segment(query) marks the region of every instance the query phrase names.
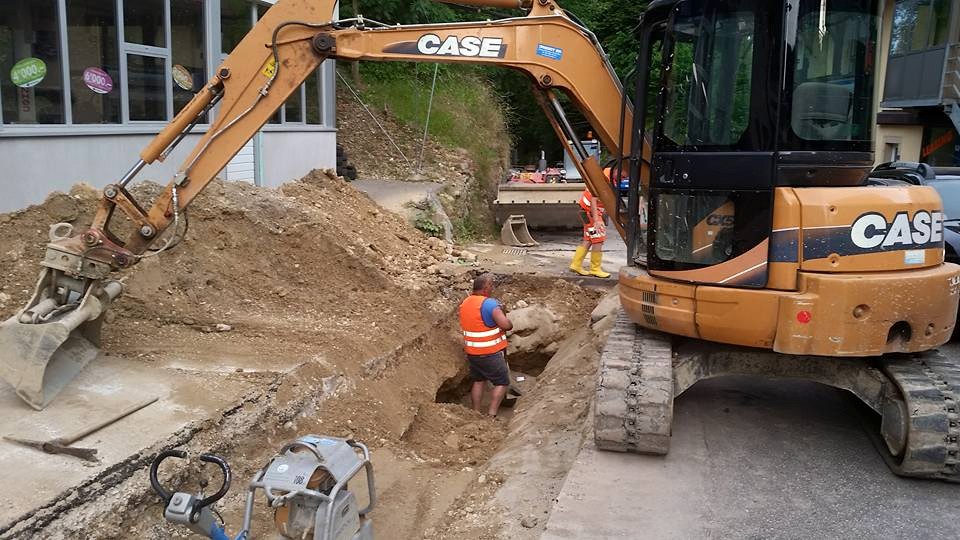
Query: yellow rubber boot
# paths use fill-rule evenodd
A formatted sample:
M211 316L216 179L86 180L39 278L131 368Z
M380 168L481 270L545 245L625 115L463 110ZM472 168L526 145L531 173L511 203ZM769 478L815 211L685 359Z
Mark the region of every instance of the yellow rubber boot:
M573 260L569 268L572 271L580 275L585 276L590 275L589 272L583 269L583 263L588 249L580 245L575 252Z
M601 278L609 278L611 274L603 271L602 268L602 252L598 251L593 251L591 254L591 261L589 275Z

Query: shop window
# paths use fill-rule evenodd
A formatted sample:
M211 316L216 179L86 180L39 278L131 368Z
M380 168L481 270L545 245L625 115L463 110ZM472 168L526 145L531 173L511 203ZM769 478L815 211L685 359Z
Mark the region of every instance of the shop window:
M66 2L71 94L71 106L73 122L80 124L121 123L121 111L119 58L116 28L115 3L96 0L71 0Z
M923 145L921 153L921 162L937 167L951 167L960 166L960 141L954 128L949 126L941 127L925 127L923 133Z
M260 4L259 3L256 7L257 13L257 19L258 21L263 18L263 17L266 13L272 6Z
M284 106L285 112L285 122L290 123L299 123L303 122L302 97L303 85L295 90L287 100Z
M944 45L947 41L949 31L951 10L951 0L898 0L894 11L893 30L891 41L891 55L903 55L913 52L917 52Z
M252 27L252 4L247 0L221 0L221 51L225 54L229 54L239 43Z
M166 107L166 93L168 86L166 79L165 59L157 57L129 54L127 58L128 85L129 97L129 120L134 121L163 121L167 120Z
M158 47L165 47L165 27L164 0L127 0L123 2L124 22L124 38L126 42Z
M181 110L206 83L206 64L204 52L204 20L202 3L195 0L170 0L171 28L173 96L174 112ZM205 117L200 122L207 122Z
M15 0L5 2L4 9L0 10L0 94L3 122L7 124L57 124L65 122L61 54L59 43L59 29L56 0Z
M306 120L306 124L317 125L322 124L322 120L321 105L322 101L320 96L319 79L321 71L319 68L305 80L305 98Z

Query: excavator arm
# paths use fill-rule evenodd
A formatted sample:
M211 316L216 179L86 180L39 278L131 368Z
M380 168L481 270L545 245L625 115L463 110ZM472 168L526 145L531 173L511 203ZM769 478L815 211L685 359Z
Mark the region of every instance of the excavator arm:
M623 96L622 86L593 34L572 20L554 0L461 0L456 3L491 7L528 9L527 16L480 22L393 26L357 19L333 21L334 0L280 0L269 10L216 71L210 81L148 145L123 179L105 187L90 228L74 235L67 225L52 227L41 276L32 299L20 313L0 325L0 373L30 405L41 410L98 352L100 326L109 303L121 293L122 285L109 279L110 273L127 267L176 245L187 207L302 83L326 59L433 62L492 65L521 71L531 79L539 101L590 190L610 209L622 208L619 195L605 176L597 159L587 154L569 124L558 96L561 92L587 118L603 145L618 159L627 158L623 149L631 148L632 109ZM185 135L216 105L214 118L173 179L148 209L127 188L145 165L164 160ZM118 208L128 222L124 240L113 228ZM625 222L617 211L616 228L624 235Z

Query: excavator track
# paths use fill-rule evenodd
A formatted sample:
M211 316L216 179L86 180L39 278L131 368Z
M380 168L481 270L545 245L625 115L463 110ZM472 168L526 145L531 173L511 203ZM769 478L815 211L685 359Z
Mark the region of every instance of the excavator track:
M906 416L901 427L906 429L906 438L904 450L897 455L881 451L892 471L902 476L936 479L960 483L960 412L956 398L960 395L960 367L938 350L907 357L882 359L881 367L900 392L900 397L904 400ZM884 424L888 422L886 406ZM882 442L877 449L884 450Z
M611 331L600 360L594 428L596 446L603 450L664 455L669 451L673 410L674 391L671 340L669 336L636 326L621 309Z

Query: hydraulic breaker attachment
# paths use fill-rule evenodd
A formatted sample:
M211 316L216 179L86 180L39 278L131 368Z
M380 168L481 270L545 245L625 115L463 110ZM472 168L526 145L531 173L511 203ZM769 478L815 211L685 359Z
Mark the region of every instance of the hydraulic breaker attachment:
M70 277L61 270L47 267L43 270L32 298L27 307L0 325L0 376L15 388L17 395L38 411L44 409L56 396L99 352L101 327L108 305L123 292L121 282Z
M505 246L522 247L531 247L539 245L532 237L527 226L526 218L522 215L510 215L504 222L501 231L501 241Z

